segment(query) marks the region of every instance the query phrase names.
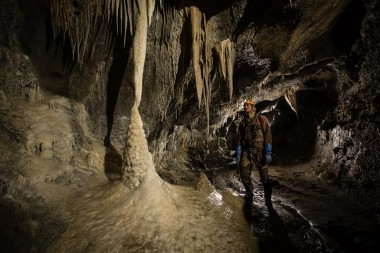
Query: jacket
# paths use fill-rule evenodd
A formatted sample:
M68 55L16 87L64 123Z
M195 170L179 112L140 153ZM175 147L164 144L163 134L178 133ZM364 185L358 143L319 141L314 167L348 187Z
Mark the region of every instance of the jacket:
M239 123L238 130L238 145L242 145L243 149L254 148L263 149L264 144L272 144L272 137L269 123L266 117L262 115L260 115L256 114L251 118L245 114L243 118Z

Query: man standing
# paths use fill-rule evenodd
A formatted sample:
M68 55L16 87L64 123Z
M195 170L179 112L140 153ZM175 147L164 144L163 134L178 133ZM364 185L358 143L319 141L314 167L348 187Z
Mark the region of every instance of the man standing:
M250 201L252 201L253 195L253 186L251 176L251 171L258 169L260 177L264 190L265 201L268 207L272 207L271 199L272 189L268 173L268 165L272 160L271 154L272 152L272 137L270 127L267 119L265 116L256 114L256 109L255 102L249 98L244 104L244 115L239 123L238 130L238 145L236 153L236 159L240 169L240 173L243 184L246 190L246 198Z

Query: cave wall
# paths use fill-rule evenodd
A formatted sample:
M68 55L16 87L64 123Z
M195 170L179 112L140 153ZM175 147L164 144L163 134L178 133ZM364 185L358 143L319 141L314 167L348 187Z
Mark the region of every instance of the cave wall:
M251 97L259 101L274 101L285 98L298 112L298 124L279 129L277 155L289 148L303 147L307 143L311 154L309 158L316 156L320 161L317 175L360 194L378 193L380 180L378 166L380 159L376 151L379 143L379 122L378 19L378 3L372 0L332 1L313 1L242 1L223 1L222 5L205 4L195 1L167 2L167 10L156 10L152 23L149 27L142 102L140 108L147 137L158 167L164 170L176 163L183 167L183 161L172 161L172 157L190 156L189 147L201 150L218 149L221 142L224 149L234 149L233 145L225 146L219 131L223 127L230 127L243 99ZM67 97L84 105L88 114L87 123L92 135L97 139L112 143L118 151L122 151L133 98L131 59L131 37L121 35L105 24L99 31L97 39L94 43L95 53L80 64L72 53L70 38L53 37L49 12L50 8L47 0L28 1L2 1L1 78L1 101L5 104L7 97L23 97L41 100L44 92ZM191 52L191 26L189 12L190 6L197 6L204 15L207 25L200 30L205 39L201 44L206 45L203 60L210 63L210 135L206 135L207 121L206 108L204 100L199 108ZM234 70L234 84L232 100L228 95L228 86L221 76L214 45L225 39L230 39L235 43L236 55ZM313 139L305 143L305 138Z
M342 185L344 189L362 196L368 194L374 198L373 203L379 204L375 200L379 191L379 154L377 150L379 143L379 65L378 49L379 31L373 28L379 26L379 11L375 8L379 5L374 1L364 1L366 9L366 14L361 23L359 39L355 42L350 51L342 60L342 64L337 66L338 76L337 87L339 95L339 100L335 108L329 113L321 124L318 133L321 147L318 151L322 156L320 172L323 178Z
M17 33L14 32L19 29L22 22L23 15L16 1L0 1L3 7L1 13L1 49L1 76L0 89L1 103L6 103L8 97L33 97L33 99L37 89L37 78L34 72L33 66L28 56L22 53L17 42Z

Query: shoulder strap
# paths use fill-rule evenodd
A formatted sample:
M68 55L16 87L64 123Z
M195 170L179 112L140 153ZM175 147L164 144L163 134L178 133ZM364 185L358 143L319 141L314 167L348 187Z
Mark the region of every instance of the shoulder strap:
M264 124L265 126L264 120L264 116L262 115L258 115L260 126L261 124L261 128L264 135L265 135L266 129L264 129Z
M262 129L263 129L262 116L259 114L255 114L255 121L256 119L259 123Z
M260 124L261 124L262 130L263 128L263 124L264 126L263 120L263 116L262 115L258 115Z

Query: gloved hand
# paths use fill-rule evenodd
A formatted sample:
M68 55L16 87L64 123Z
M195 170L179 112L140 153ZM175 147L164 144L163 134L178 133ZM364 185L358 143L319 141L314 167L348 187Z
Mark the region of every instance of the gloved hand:
M240 163L240 159L242 151L242 146L240 145L239 144L236 150L235 157L235 159L237 164L239 165Z
M272 144L266 143L264 146L264 152L265 160L265 164L268 164L272 162Z

